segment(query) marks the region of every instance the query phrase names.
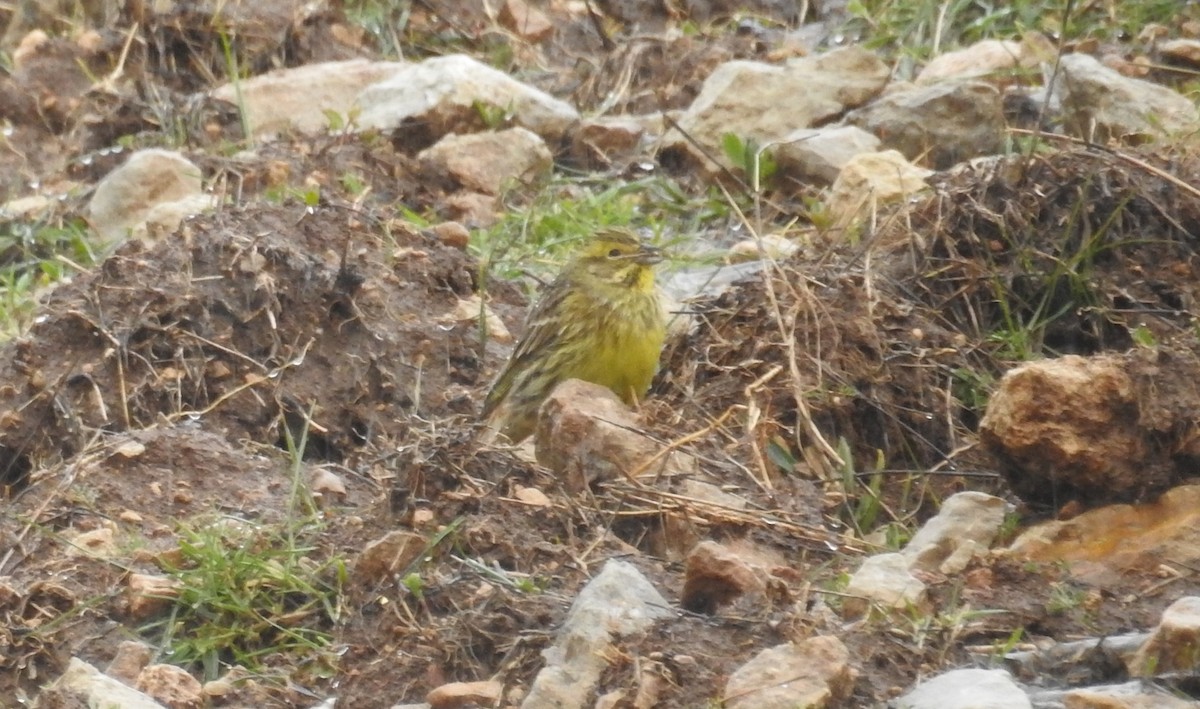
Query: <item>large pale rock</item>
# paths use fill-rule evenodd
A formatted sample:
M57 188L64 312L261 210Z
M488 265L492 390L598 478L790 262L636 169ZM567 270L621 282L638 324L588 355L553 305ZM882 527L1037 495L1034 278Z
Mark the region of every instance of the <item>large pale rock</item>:
M775 149L775 157L778 169L776 174L781 177L790 177L802 182L809 182L820 185L831 184L850 160L860 154L878 152L881 144L878 138L857 126L833 126L813 129L804 128L790 132Z
M937 514L922 526L901 552L911 568L946 574L954 574L964 570L973 557L986 552L998 533L1003 523L1007 504L1003 499L980 492L968 491L955 494L946 500Z
M859 220L870 217L878 207L906 198L916 193L930 189L925 180L933 171L911 164L899 151L889 150L876 153L865 153L854 156L843 168L831 189L827 204L828 210L835 220L838 229L844 229Z
M1145 489L1161 485L1170 471L1156 470L1147 463L1147 444L1138 428L1138 406L1134 384L1118 357L1085 358L1071 355L1051 360L1030 362L1007 372L990 400L980 427L982 443L1004 462L1003 470L1018 494L1031 498L1064 502L1075 496L1086 499L1130 499Z
M952 80L986 78L992 75L1007 76L1012 70L1036 66L1039 61L1053 59L1054 48L1047 38L1037 33L1031 33L1022 41L986 39L964 48L944 53L932 59L914 79L917 84L927 85Z
M846 589L847 596L842 607L848 616L864 615L874 604L884 610L900 610L912 607L921 607L927 604L928 598L926 585L910 573L908 560L900 553L885 553L866 558L858 569L851 577Z
M1139 79L1126 77L1086 54L1071 54L1061 58L1060 75L1056 88L1061 92L1065 123L1075 135L1099 142L1114 140L1141 140L1167 137L1195 130L1200 121L1200 111L1190 99L1163 86Z
M667 601L635 567L626 562L609 560L601 571L580 593L573 604L553 646L543 652L547 664L537 675L522 705L523 709L541 709L545 707L583 707L607 664L606 658L620 656L613 648L614 641L644 631L657 621L674 615Z
M895 709L1031 709L1032 705L1028 697L1014 681L1009 673L1003 670L959 669L944 673L923 682L894 702Z
M217 87L210 94L215 98L237 105L244 113L251 135L257 138L269 138L284 132L318 133L330 128L330 113L338 115L349 125L356 108L356 98L368 86L386 79L407 66L408 62L388 62L355 59L345 61L327 62L277 70Z
M826 121L866 102L882 90L889 77L889 69L877 56L856 45L817 56L795 59L782 66L739 60L722 64L707 78L698 96L678 120L679 127L728 168L738 167L729 162L722 147L724 134L731 133L743 140L752 139L761 145L785 139L792 131ZM664 138L663 149L682 158L711 176L719 170L678 131L671 131Z
M547 177L553 167L553 156L543 140L536 134L523 128L518 127L500 131L447 136L419 154L418 159L426 168L437 174L445 174L470 191L498 196L505 187L517 182L532 183Z
M944 169L968 159L999 152L1005 137L1005 123L1000 92L992 84L976 81L942 83L890 92L868 105L851 113L846 120L876 135L885 147L897 150L910 160L922 160L939 169Z
M579 380L568 380L557 386L540 408L535 436L535 449L538 462L564 477L566 487L573 491L583 490L596 483L640 471L646 475L683 475L695 473L696 460L678 451L660 456L654 464L642 465L660 453L662 446L640 432L634 414L606 387Z
M1200 597L1186 596L1173 602L1163 613L1159 624L1145 645L1134 655L1127 668L1133 677L1145 677L1174 672L1193 673L1200 664Z
M169 231L176 229L184 217L210 209L214 203L212 198L203 192L201 169L179 153L160 149L146 149L133 154L125 163L108 174L97 186L88 206L88 221L104 241L112 242L130 237L144 237L159 229Z
M791 709L798 706L816 709L837 705L848 697L858 673L850 664L849 652L840 640L831 636L818 636L801 641L788 643L764 650L739 668L730 676L724 691L724 708L729 709Z
M120 707L124 709L166 709L146 694L103 674L88 663L72 657L66 670L52 684L40 691L38 706L73 707Z
M1022 558L1045 562L1068 562L1074 575L1094 584L1114 583L1149 568L1157 568L1167 560L1184 568L1200 566L1200 485L1186 485L1171 489L1153 503L1138 505L1109 505L1085 512L1069 520L1044 522L1026 530L1009 546L1009 552Z
M358 120L359 127L392 130L409 123L418 124L436 138L451 132L465 133L478 131L485 127L478 107L482 105L512 115L513 124L529 129L549 142L557 142L580 116L570 105L465 55L448 55L406 65L387 79L367 87L359 94L357 101L361 110Z

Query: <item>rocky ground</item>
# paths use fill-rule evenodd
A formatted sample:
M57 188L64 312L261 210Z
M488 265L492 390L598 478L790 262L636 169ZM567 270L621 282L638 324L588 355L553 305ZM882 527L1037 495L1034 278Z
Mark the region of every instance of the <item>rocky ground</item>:
M1168 707L1197 705L1198 544L1200 175L1196 97L1200 17L1191 4L1165 24L1055 39L1050 27L912 60L895 45L869 50L886 29L834 6L698 3L302 3L268 0L252 4L86 6L29 2L1 11L0 232L6 338L0 365L0 706L238 706L813 707ZM476 410L521 329L528 298L575 238L613 222L641 228L673 253L661 274L675 314L658 377L636 413L588 387L562 387L543 410L536 442L518 449L479 442Z

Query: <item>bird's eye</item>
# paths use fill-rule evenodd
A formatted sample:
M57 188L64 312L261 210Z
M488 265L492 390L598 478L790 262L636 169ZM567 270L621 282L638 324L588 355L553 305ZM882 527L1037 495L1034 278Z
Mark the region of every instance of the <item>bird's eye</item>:
M621 251L615 247L608 252L608 256L611 258L616 258L621 256Z

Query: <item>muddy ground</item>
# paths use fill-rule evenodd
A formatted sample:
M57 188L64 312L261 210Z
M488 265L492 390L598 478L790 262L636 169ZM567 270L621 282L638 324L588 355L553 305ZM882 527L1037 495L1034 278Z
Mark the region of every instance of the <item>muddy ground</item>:
M1140 149L1137 162L1079 145L1009 161L1013 169L939 175L936 194L888 220L876 237L856 246L819 244L718 296L688 304L695 327L670 342L642 414L649 431L698 455L702 476L752 499L756 514L732 515L673 494L677 480L646 489L616 483L583 496L568 494L545 469L474 443L475 411L511 345L481 338L477 324L453 314L481 285L472 252L398 218L397 205L436 216L443 200L437 176L422 175L411 146L346 137L284 140L233 160L223 148L240 130L229 110L184 99L206 85L200 65L220 77L215 38L180 15L145 18L123 71L136 79L121 91L95 91L83 68L110 73L127 35L105 30L83 62L68 39L32 76L0 84L11 149L0 156L0 194L22 195L29 185L96 180L124 158L101 150L123 135L142 145L161 140L163 110L181 121L188 153L217 185L236 172L237 198L154 243L130 243L45 293L32 326L0 353L0 703L15 706L58 674L72 655L104 667L124 639L162 643L161 615L138 616L125 590L132 573L162 574L179 544L180 530L236 518L265 531L297 514L294 480L330 473L345 487L317 489L323 523L302 531L313 564L352 559L367 543L395 529L414 529L431 540L416 572L422 585L325 567L316 577L338 591L336 607L309 614L303 622L331 638L325 649L271 653L217 705L309 706L332 694L346 707L380 707L416 700L443 682L497 677L510 687L527 686L576 592L607 558L630 559L673 601L682 589L682 554L697 539L748 540L787 561L795 581L708 613L685 612L622 648L600 690L635 687L648 662L669 681L662 707L712 706L729 674L762 648L836 628L860 672L849 706L874 706L941 668L984 665L1011 639L1091 637L1150 628L1170 600L1200 591L1200 580L1130 576L1103 588L1085 587L1062 567L983 558L959 578L928 578L938 612L894 622L844 623L836 618L839 582L873 546L860 538L875 530L911 531L955 490L982 490L1010 498L1027 525L1071 501L1012 492L1000 464L978 449L976 430L991 384L1015 361L1012 345L993 336L1012 303L1019 318L1058 313L1038 330L1037 352L1086 354L1129 349L1140 327L1161 344L1194 354L1200 199L1140 163L1198 185L1196 159L1168 149ZM730 57L766 57L768 45L738 31L606 49L589 18L572 16L562 26L591 60L582 65L558 45L548 48L547 89L568 87L584 108L604 95L603 76L580 67L635 62L629 111L686 105L711 67ZM259 69L383 51L367 35L356 47L334 40L346 19L336 7L287 26L282 40L247 46L244 65ZM469 46L516 40L489 35L478 15L434 12L415 2L410 28L417 53L449 37ZM486 295L514 333L519 333L527 296L519 284L491 283ZM1084 251L1094 259L1085 295L1043 275ZM281 182L287 186L321 183L321 203L269 197ZM331 178L351 171L372 187L368 199L358 201ZM780 222L804 214L796 193L776 198ZM56 208L62 224L79 215L85 194ZM518 492L531 486L547 493L549 506L530 506ZM855 470L838 469L833 449L850 453ZM1110 667L1090 679L1116 680L1122 671ZM225 672L187 662L198 677ZM1100 230L1104 248L1080 245ZM258 3L268 25L273 3ZM17 244L4 257L29 257ZM280 640L264 630L263 648Z

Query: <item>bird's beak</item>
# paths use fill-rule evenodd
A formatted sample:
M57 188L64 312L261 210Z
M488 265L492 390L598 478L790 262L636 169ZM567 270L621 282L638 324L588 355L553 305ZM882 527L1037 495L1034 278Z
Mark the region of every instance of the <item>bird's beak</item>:
M641 265L653 265L659 263L664 260L664 255L661 249L647 244L641 244L638 251L634 255L634 260Z

